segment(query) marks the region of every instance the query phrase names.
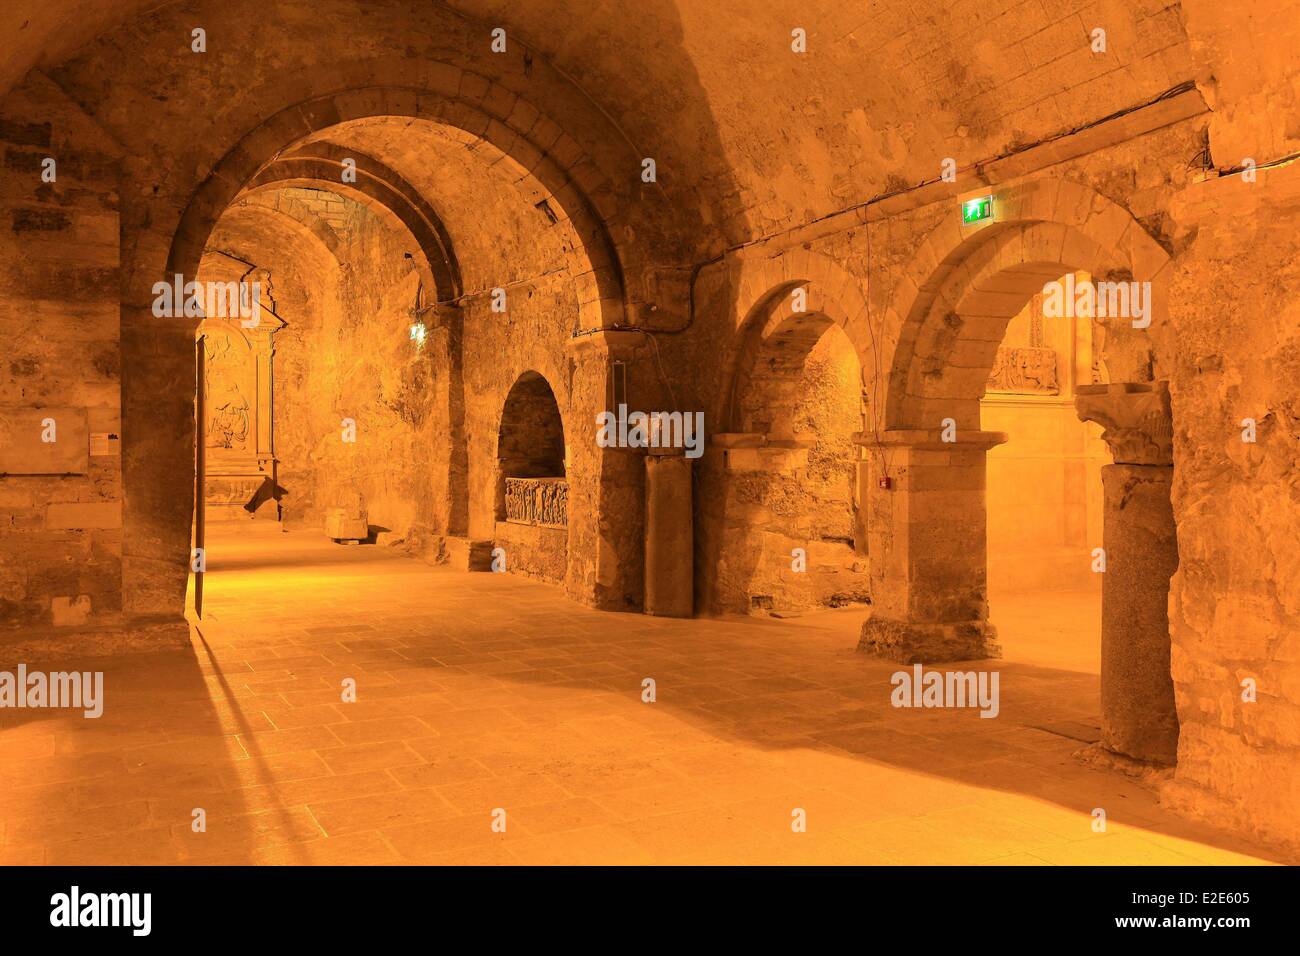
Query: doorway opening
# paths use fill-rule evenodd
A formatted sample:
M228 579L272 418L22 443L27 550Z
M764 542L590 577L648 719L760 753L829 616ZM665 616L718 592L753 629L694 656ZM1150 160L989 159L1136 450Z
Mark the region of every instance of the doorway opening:
M1107 377L1101 355L1105 329L1088 316L1045 316L1042 292L1036 292L1008 324L980 405L980 428L987 432L1006 432L1008 441L989 450L986 461L987 562L990 612L1006 659L1082 673L1100 674L1101 574L1093 569L1092 551L1102 544L1102 466L1111 461L1098 424L1079 420L1074 403L1077 386L1105 383ZM1092 277L1080 271L1074 281L1087 283Z

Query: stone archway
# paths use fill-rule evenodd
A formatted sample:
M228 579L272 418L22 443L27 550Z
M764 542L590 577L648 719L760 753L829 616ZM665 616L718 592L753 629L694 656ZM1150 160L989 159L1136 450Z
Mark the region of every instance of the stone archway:
M1150 311L1144 319L1115 318L1108 328L1108 369L1116 385L1098 387L1126 394L1151 391L1160 359L1144 326L1160 327L1167 307L1168 256L1126 211L1084 187L1068 182L1038 182L1011 188L994 197L994 219L975 226L961 226L957 207L923 247L911 274L899 282L891 311L897 339L889 372L884 428L862 436L871 466L867 512L876 612L863 628L859 649L901 661L927 663L1001 656L994 627L989 623L986 585L985 456L1007 436L980 430L979 402L1008 322L1045 283L1080 269L1101 280L1147 283ZM1113 749L1147 760L1172 761L1167 730L1172 720L1176 739L1167 621L1162 615L1142 628L1143 655L1157 661L1142 689L1114 673L1121 661L1104 649L1115 642L1103 634L1102 688L1123 682L1126 696L1144 695L1164 731L1162 739L1139 742L1136 735L1104 731L1125 721L1115 697L1103 690L1104 742ZM1176 558L1173 564L1145 579L1126 578L1126 587L1156 594L1142 605L1162 602ZM1108 581L1103 596L1103 629L1123 627L1123 617L1114 611L1120 581ZM1167 417L1161 423L1146 415L1145 424L1164 434L1170 430ZM1097 414L1082 390L1079 402L1082 417ZM1114 507L1104 513L1107 541L1113 537ZM1114 468L1129 464L1117 453ZM1171 532L1163 545L1173 549Z
M531 196L539 196L575 238L567 245L577 305L573 328L604 328L616 323L627 305L622 266L608 230L608 218L618 215L614 198L620 195L561 128L516 96L467 71L435 64L424 79L434 85L355 89L318 95L272 114L231 148L192 195L166 248L166 275L193 275L214 225L231 202L260 188L320 182L319 175L333 176L340 160L326 146L309 142L321 132L352 120L396 116L444 126L480 139L492 154L495 176L512 178ZM137 429L133 448L124 461L124 474L132 485L160 487L156 498L129 497L123 517L129 536L146 543L126 553L123 572L137 612L170 609L172 594L182 595L188 566L167 559L189 535L192 496L183 496L179 481L164 481L159 476L180 474L189 456L178 436ZM383 209L414 234L424 261L417 264L433 297L450 299L460 291L454 256L422 197L362 155L356 188L347 191L363 202ZM435 307L435 348L445 351L453 373L444 392L454 430L446 476L449 498L445 527L447 538L468 541L465 439L458 425L465 411L459 374L462 319L455 304ZM173 341L145 335L156 326L140 311L141 325L124 324L124 341L152 355L166 349L168 358L148 380L132 367L130 388L124 387L125 416L150 416L171 380L162 372L192 369L192 345L172 352ZM605 476L607 455L580 447L575 452L575 471L597 476L597 488L579 492L595 526L609 499L621 494ZM640 582L611 572L600 579L588 575L573 589L579 599L628 607ZM607 536L593 535L590 550L609 567L635 567L627 540L610 547ZM602 393L607 361L579 361L573 387L591 397ZM125 279L124 296L154 279L151 268L134 268Z
M604 196L611 190L578 151L560 156L544 153L545 145L534 143L528 136L545 117L512 93L501 92L501 97L528 109L510 111L502 122L482 106L482 97L473 100L461 95L462 70L447 66L448 89L388 88L357 89L323 95L288 107L264 120L223 157L199 188L182 215L168 258L168 273L189 274L218 215L241 190L256 183L273 163L334 166L336 161L318 146L282 156L286 150L327 129L350 121L395 116L430 122L461 130L494 147L511 166L516 180L528 182L572 228L577 245L572 272L580 288L580 327L600 327L611 323L624 310L623 268L604 221L613 208L601 209L596 196ZM532 117L523 130L510 125L517 115ZM479 77L490 94L493 86Z
M458 297L464 290L451 239L438 213L422 195L396 171L355 150L346 150L326 142L313 142L280 156L259 172L247 185L240 195L244 197L270 191L278 194L285 186L305 186L315 188L327 183L329 189L365 205L378 215L405 228L416 241L424 255L415 264L426 273L424 280L438 301L447 301ZM344 171L355 172L353 183Z

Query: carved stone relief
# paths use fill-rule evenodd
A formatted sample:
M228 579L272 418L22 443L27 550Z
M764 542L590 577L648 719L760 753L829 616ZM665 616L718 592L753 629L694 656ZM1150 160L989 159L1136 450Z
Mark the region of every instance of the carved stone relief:
M568 484L564 478L524 478L506 477L505 483L506 520L520 523L556 527L567 526L567 502Z
M1054 349L1043 347L1002 347L997 350L995 361L986 389L990 392L1005 392L1031 394L1058 394L1060 390L1057 375L1057 354Z
M1125 383L1079 387L1075 401L1077 412L1081 420L1096 422L1104 427L1102 438L1107 442L1116 464L1128 464L1168 466L1172 464L1172 425L1170 399L1167 382Z

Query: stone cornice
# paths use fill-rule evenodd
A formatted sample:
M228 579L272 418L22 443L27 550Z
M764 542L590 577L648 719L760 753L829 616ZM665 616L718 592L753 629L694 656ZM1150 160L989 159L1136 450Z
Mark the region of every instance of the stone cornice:
M905 429L896 429L877 433L858 432L853 435L853 441L860 446L875 448L908 448L930 451L953 451L986 450L1007 441L1009 436L1003 432L962 430L955 431L955 441L943 441L941 430Z

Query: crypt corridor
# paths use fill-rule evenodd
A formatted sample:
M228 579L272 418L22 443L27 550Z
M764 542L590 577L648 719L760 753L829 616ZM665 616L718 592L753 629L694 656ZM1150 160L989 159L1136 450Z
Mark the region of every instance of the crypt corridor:
M104 716L8 701L0 685L0 863L393 863L1250 864L1300 861L1300 187L1296 0L1257 0L1242 21L1206 0L1109 4L951 0L930 20L893 1L866 17L845 5L647 0L636 13L564 0L90 2L63 7L17 0L0 21L0 352L0 672L104 672ZM921 674L993 687L992 707L922 695Z

